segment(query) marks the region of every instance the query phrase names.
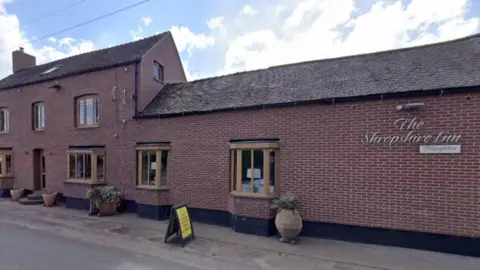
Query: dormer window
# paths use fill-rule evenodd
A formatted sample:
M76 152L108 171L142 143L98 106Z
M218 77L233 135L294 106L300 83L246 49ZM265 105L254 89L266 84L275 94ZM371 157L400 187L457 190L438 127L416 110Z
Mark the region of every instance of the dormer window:
M153 66L153 73L154 79L159 80L157 81L163 82L164 80L164 69L162 65L157 62L154 61Z
M61 65L56 65L51 68L41 73L43 75L49 74L50 73L59 68Z

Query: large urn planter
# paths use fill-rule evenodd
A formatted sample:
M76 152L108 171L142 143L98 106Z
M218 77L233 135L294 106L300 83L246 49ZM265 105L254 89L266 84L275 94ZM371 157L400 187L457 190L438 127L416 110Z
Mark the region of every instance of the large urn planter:
M117 208L121 203L124 196L124 193L114 187L115 186L107 185L106 186L96 187L88 190L86 196L90 201L90 206L89 215L108 216L118 214Z
M51 207L55 205L56 201L57 193L55 192L47 192L42 194L43 199L45 207Z
M278 210L275 220L275 224L277 229L281 236L281 241L284 242L294 244L296 243L297 238L303 227L303 223L301 217L296 208L297 201L295 195L290 193L287 193L282 195L278 198L274 200L271 207Z
M23 197L24 193L24 189L22 188L15 188L10 190L10 194L13 201L19 201L19 199Z

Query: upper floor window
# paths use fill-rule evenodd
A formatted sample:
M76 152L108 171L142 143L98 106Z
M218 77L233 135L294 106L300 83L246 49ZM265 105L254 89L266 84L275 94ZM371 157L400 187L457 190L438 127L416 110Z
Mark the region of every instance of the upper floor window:
M231 189L233 193L244 195L266 196L273 195L278 192L279 168L279 142L239 142L237 143L231 143Z
M98 96L83 96L76 99L76 123L77 127L93 127L98 126L99 122Z
M13 168L12 155L11 151L6 151L0 150L0 177L9 177L13 176Z
M103 150L85 149L81 149L77 150L70 150L68 153L68 173L69 171L68 180L79 180L94 183L103 182L105 179L105 153Z
M137 146L138 163L138 179L137 186L149 188L164 188L167 186L168 174L168 154L170 149L169 145L155 146Z
M40 102L33 104L33 126L34 130L43 130L45 127L45 108L44 103Z
M5 133L9 131L9 110L6 108L0 108L0 133Z
M164 81L164 69L162 65L156 62L154 62L153 65L153 74L154 78L162 82Z

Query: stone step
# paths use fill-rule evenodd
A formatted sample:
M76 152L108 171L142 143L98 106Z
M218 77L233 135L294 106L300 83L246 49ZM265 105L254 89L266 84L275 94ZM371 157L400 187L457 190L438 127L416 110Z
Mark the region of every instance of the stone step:
M28 198L26 199L33 200L43 200L42 192L40 191L37 191L33 192L33 193L26 196Z
M38 199L23 198L22 197L19 201L20 204L25 205L37 205L44 204L43 199L44 198Z

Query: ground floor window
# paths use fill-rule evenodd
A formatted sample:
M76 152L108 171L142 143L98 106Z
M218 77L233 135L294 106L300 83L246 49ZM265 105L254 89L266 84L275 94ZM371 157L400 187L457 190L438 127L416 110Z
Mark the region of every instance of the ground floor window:
M277 191L278 187L279 171L279 142L235 142L230 144L231 152L231 191L238 194L274 195Z
M89 181L93 183L99 182L103 182L105 179L105 152L100 150L80 150L70 150L68 154L68 180L76 180Z
M137 146L137 163L138 175L137 186L141 187L154 188L163 188L167 187L168 181L168 158L170 149L170 145L161 145L157 146Z
M9 151L0 151L0 177L9 177L13 176L13 162L12 153Z

